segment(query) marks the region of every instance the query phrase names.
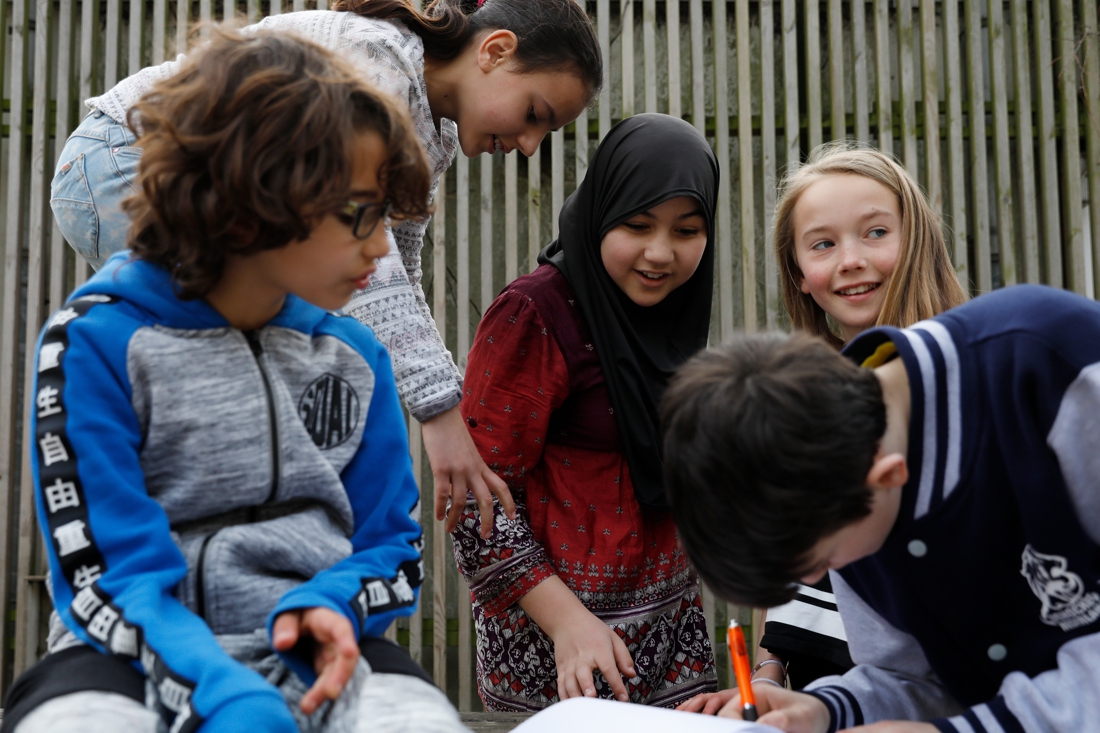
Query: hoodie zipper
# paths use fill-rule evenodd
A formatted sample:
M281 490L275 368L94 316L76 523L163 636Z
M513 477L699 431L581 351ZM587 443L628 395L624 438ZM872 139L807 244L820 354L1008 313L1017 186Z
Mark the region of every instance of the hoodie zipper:
M274 500L277 492L280 467L278 445L279 445L274 396L269 377L261 358L263 351L258 332L253 330L243 332L255 359L263 381L268 410L270 433L270 449L272 472L271 488L265 503L269 503ZM198 614L201 618L206 618L205 597L205 560L208 546L218 529L205 538L201 546L196 569L196 602Z

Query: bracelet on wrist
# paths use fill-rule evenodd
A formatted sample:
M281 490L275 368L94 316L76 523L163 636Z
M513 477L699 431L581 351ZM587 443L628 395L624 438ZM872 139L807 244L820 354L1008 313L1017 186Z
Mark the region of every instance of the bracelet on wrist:
M752 670L752 677L755 682L755 676L764 666L771 665L778 666L781 670L782 678L782 682L778 682L765 678L761 678L773 683L781 687L786 687L788 676L786 664L776 659L764 659L757 663Z
M778 687L785 690L785 685L779 683L769 678L761 677L759 678L752 679L752 683L762 682L770 684Z

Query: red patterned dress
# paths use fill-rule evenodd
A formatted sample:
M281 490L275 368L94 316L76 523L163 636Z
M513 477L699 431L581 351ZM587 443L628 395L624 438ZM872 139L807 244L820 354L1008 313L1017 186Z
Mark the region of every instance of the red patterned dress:
M467 365L462 411L478 449L492 470L508 482L517 506L517 520L507 521L497 505L494 531L489 541L480 538L477 507L469 504L454 535L456 560L471 588L476 629L479 693L489 710L520 711L540 709L558 700L552 642L520 608L517 600L555 572L590 611L613 627L630 650L639 677L626 681L632 702L671 707L696 694L717 689L713 656L696 579L678 543L671 514L641 509L635 497L600 363L568 282L556 267L545 265L515 281L495 300L479 326ZM612 699L609 687L597 672L597 695Z

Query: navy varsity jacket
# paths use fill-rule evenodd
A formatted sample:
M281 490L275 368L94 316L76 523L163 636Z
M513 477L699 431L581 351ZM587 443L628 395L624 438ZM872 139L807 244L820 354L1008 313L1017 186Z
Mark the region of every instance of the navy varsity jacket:
M831 575L857 667L848 674L819 681L812 691L830 708L833 730L883 719L931 720L942 732L967 733L1100 731L1100 466L1100 304L1062 291L1034 285L1002 289L907 329L877 328L860 335L843 352L861 364L890 341L906 366L911 397L908 462L910 472L897 522L881 550Z
M222 651L215 635L254 633L286 610L322 606L348 617L359 636L379 636L396 616L412 613L421 579L422 533L417 521L419 494L412 475L405 428L388 356L370 331L352 318L334 316L291 295L273 321L253 332L236 331L204 300L178 300L165 270L118 254L49 319L38 344L31 446L38 517L48 551L52 594L58 617L81 642L129 661L149 678L154 704L171 731L298 730L278 689ZM287 653L283 659L308 684L315 678L312 661Z

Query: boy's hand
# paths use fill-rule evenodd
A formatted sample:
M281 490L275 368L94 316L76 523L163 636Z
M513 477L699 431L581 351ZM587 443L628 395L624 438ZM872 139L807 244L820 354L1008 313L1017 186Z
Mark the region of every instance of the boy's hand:
M632 678L637 675L629 651L620 637L604 622L585 609L560 625L551 636L554 642L554 653L557 672L557 687L560 701L575 697L596 697L594 671L598 669L607 681L616 699L626 702L630 699L622 677Z
M789 733L823 733L828 729L830 718L828 710L820 700L810 695L786 690L770 685L757 685L753 687L758 715L758 722L778 728ZM718 717L742 719L742 708L739 694L735 694L718 713Z
M281 613L276 619L273 628L273 647L278 651L288 651L308 638L313 642L314 667L319 678L301 699L300 707L307 715L313 713L325 699L336 700L351 677L358 662L360 652L351 622L343 616L327 608L320 606Z
M882 721L874 724L845 729L854 733L938 733L938 729L933 724L910 721Z
M435 486L435 513L437 521L446 518L446 532L453 532L465 507L467 491L471 492L479 508L481 519L481 536L487 539L491 534L494 522L493 499L495 494L508 518L515 520L515 507L509 489L503 480L491 471L479 455L457 406L421 424L423 441L432 468ZM449 513L447 509L448 498L451 502Z

